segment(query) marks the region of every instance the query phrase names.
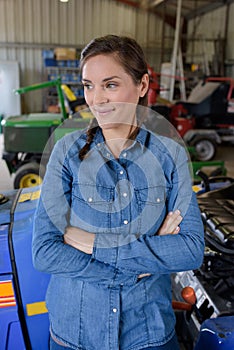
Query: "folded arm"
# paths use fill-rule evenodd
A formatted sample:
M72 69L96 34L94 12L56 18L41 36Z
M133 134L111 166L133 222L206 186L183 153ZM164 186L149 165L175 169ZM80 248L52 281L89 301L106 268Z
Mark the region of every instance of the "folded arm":
M92 255L93 259L102 262L106 262L124 272L142 274L146 273L155 274L167 273L198 268L202 262L204 250L204 230L199 209L197 203L195 195L192 191L190 176L188 168L187 157L183 149L179 148L178 155L175 162L174 173L170 174L171 190L167 203L167 211L175 213L178 208L183 216L182 222L175 223L170 227L170 213L166 218L159 231L152 235L145 234L128 242L129 237L110 233L106 234L96 234L95 237L91 233L87 233L88 250L85 252ZM119 246L113 247L112 241L120 242ZM78 244L76 248L83 250L84 248ZM80 239L83 240L82 231L80 231ZM71 244L71 241L67 243Z
M119 269L124 273L143 274L167 273L198 268L197 267L202 263L204 246L203 235L203 226L200 217L200 212L193 194L189 208L184 218L177 212L168 215L164 221L160 229L155 235L151 236L143 235L131 243L118 245L118 253L115 262L108 261L108 257L113 256L107 251L115 248L98 248L94 245L98 245L98 239L101 239L101 235L97 235L89 233L77 228L68 228L65 235L65 242L72 245L77 249L83 251L87 254L91 254L95 260L108 262L112 266ZM109 234L109 240L111 241L113 235Z

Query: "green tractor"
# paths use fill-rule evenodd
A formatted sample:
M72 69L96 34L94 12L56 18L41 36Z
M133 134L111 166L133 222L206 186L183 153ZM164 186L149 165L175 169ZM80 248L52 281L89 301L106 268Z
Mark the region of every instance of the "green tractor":
M81 112L74 115L71 119L66 110L61 80L57 80L33 85L15 90L20 94L43 88L47 88L52 86L56 86L58 96L61 110L61 113L35 113L24 115L7 117L1 121L4 137L4 151L2 156L6 163L11 175L15 173L14 180L14 188L21 188L37 186L41 184L46 167L41 164L42 156L44 161L48 160L50 154L53 147L57 140L69 132L87 127L92 117L91 112L87 117L87 111L83 118Z

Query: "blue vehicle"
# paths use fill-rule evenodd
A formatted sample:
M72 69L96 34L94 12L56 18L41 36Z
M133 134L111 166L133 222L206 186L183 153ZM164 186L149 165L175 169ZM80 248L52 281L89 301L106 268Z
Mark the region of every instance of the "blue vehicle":
M216 350L230 350L234 348L234 316L225 316L223 317L219 317L212 319L208 319L203 322L199 333L199 337L196 345L194 350L201 350L205 349Z
M31 251L32 229L33 217L40 193L40 189L36 187L19 190L14 190L0 196L0 350L20 350L27 349L44 350L48 349L49 333L49 326L48 315L45 303L45 293L49 280L49 276L39 272L34 269L32 263Z

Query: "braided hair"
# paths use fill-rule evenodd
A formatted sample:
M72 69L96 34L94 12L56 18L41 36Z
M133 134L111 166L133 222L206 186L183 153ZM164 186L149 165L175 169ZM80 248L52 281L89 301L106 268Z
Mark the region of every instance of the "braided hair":
M137 85L140 83L142 78L144 74L148 74L148 70L147 63L145 58L144 53L141 47L134 39L127 37L123 36L111 35L107 35L92 40L81 52L80 64L81 74L84 66L88 59L95 56L102 54L108 55L114 55L115 58L120 64L128 75L130 75L134 83ZM87 140L85 146L80 150L79 154L79 158L83 160L88 152L92 141L98 128L96 119L94 118L90 124L87 133ZM147 92L144 96L139 98L138 104L143 106L147 106L148 101ZM139 126L128 136L134 140L139 130Z

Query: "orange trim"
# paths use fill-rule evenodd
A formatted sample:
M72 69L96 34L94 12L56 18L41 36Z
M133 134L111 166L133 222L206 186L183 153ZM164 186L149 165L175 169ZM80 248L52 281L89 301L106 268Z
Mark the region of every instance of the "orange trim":
M14 301L15 299L14 295L13 297L4 297L0 298L0 303L7 301Z
M14 292L13 288L12 281L1 281L0 284L0 298L3 297L10 296L14 296Z
M14 294L14 291L11 279L10 281L0 281L0 308L15 306L16 306L16 302Z
M0 303L0 308L4 308L9 307L16 306L16 302L14 301L15 302L4 303Z

